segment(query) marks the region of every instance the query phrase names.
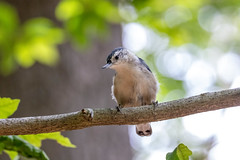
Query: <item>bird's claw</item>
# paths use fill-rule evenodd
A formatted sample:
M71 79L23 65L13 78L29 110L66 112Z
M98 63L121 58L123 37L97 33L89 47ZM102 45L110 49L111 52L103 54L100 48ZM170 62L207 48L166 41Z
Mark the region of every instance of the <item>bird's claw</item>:
M81 110L81 111L83 115L86 120L91 121L93 118L93 113L94 115L93 109L89 108L85 108Z
M158 101L152 101L152 106L153 104L154 109L155 111L155 109L158 105Z
M123 113L122 112L122 108L120 104L117 106L116 105L117 112Z

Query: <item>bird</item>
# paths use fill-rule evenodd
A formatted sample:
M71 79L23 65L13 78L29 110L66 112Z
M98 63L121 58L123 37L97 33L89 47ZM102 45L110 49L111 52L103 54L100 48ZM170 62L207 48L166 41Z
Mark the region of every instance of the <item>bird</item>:
M117 103L119 108L130 107L134 107L153 104L156 102L156 95L158 91L158 82L156 78L148 66L144 61L144 60L140 58L128 49L122 47L118 47L113 50L108 56L106 60L106 64L101 68L104 69L109 68L115 70L115 75L113 78L112 93L112 97ZM152 128L150 123L145 123L141 124L136 124L136 131L137 135L142 136L150 136L152 133Z

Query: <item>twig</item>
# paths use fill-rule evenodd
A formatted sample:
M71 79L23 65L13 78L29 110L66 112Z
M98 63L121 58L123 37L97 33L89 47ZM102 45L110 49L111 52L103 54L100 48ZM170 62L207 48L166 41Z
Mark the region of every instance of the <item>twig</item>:
M125 108L121 109L121 112L118 112L116 108L99 108L95 109L85 108L80 111L64 114L45 116L32 117L18 118L0 119L0 135L16 135L31 134L46 133L60 131L72 130L81 129L94 126L107 125L131 125L148 122L159 121L181 117L193 114L237 106L240 106L240 88L232 89L215 92L206 93L199 95L191 97L157 104L155 107L151 105L136 107Z

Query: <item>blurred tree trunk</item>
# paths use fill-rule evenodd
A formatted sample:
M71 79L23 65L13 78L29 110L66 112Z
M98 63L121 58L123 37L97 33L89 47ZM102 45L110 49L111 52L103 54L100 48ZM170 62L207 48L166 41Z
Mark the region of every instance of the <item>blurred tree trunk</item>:
M111 92L112 77L114 73L111 71L101 70L101 67L105 62L106 57L112 49L121 45L121 29L120 25L111 25L111 36L105 41L96 40L88 50L83 53L79 53L71 48L70 44L64 44L59 47L61 58L57 66L52 68L38 64L28 69L19 68L15 73L7 77L0 77L0 97L20 98L21 102L19 108L13 117L18 117L56 114L70 112L79 110L84 107L103 106L107 106L112 107L116 105L111 98L110 92ZM77 145L77 149L66 148L61 146L55 142L51 141L44 141L43 148L51 159L66 160L66 159L73 160L81 159L84 160L102 159L107 160L116 160L131 159L132 155L128 139L127 126L103 126L101 127L95 127L82 130L63 132L62 134L69 137L73 143ZM56 21L54 14L55 6L60 1L54 0L50 1L46 0L25 0L21 1L11 0L7 1L14 6L18 11L21 21L34 17L43 16Z

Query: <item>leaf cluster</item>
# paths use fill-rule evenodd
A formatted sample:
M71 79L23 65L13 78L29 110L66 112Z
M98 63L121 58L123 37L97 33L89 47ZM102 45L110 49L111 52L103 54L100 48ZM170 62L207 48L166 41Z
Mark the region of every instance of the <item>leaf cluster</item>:
M56 18L61 22L63 27L59 27L51 20L44 17L38 17L30 19L22 23L19 18L17 11L13 6L3 1L0 2L0 8L1 12L0 17L0 73L7 76L20 66L27 68L32 66L36 62L51 66L55 65L58 61L59 57L58 45L62 44L67 41L70 41L76 48L85 47L96 37L100 38L100 37L104 38L108 33L108 23L120 23L121 19L118 13L118 7L110 1L96 1L90 0L86 1L74 0L62 0L57 4L55 11Z
M49 133L33 135L10 136L0 136L0 150L2 154L2 150L3 151L8 154L11 159L17 159L21 156L23 156L29 158L34 158L40 160L47 160L49 159L45 152L44 151L40 149L42 141L48 139L55 140L61 145L67 147L75 148L76 146L72 144L68 138L63 136L62 136L60 132L55 132L53 133ZM6 118L13 114L17 109L20 100L16 99L4 98L0 98L0 114L1 112L0 118Z

